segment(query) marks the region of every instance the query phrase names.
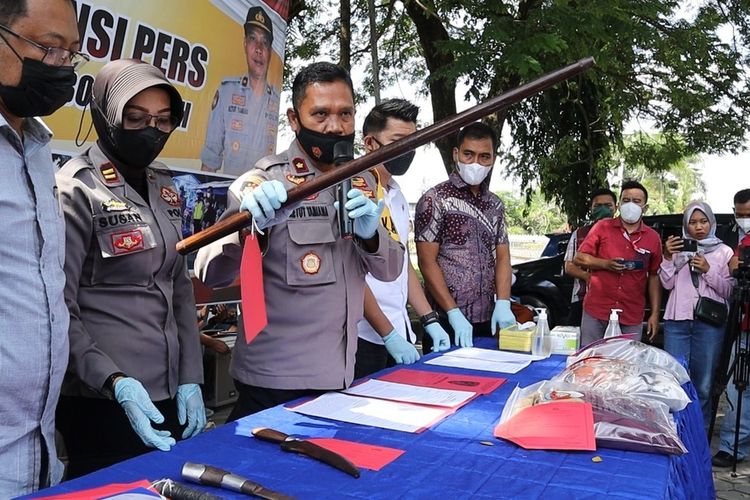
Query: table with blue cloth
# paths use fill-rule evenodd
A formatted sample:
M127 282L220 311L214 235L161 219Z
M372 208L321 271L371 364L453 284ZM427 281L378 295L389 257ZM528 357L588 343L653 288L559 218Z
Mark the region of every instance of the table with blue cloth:
M309 417L278 407L246 417L240 421L242 428L269 427L300 437L330 437L405 450L404 454L378 472L364 469L358 479L308 457L282 451L277 445L235 433L238 422L230 423L177 444L169 453L155 451L43 491L37 495L73 492L106 484L169 478L181 481L181 468L185 462L208 464L236 473L279 492L301 498L356 498L360 499L513 498L578 499L625 498L707 499L715 497L710 462L710 456L699 404L694 401L675 415L678 432L689 452L681 457L601 448L594 452L532 451L493 437L493 430L498 422L506 400L517 385L524 387L558 373L565 367L565 356L556 356L535 362L515 375L501 374L428 365L422 362L437 355L433 354L408 367L421 370L463 373L507 378L507 382L490 394L479 397L424 432L414 434ZM248 498L240 494L198 485L189 485L225 498ZM494 347L495 339L478 339L477 347ZM692 401L698 400L692 383L684 386ZM598 456L602 461L591 461Z

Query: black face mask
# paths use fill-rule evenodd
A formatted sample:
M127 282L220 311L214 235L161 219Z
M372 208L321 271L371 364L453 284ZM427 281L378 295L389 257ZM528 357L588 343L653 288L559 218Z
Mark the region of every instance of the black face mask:
M383 164L386 169L391 175L398 176L405 174L408 170L417 152L413 150L398 156L398 157L384 162ZM382 143L373 137L373 139L378 145L382 147Z
M92 121L99 137L98 143L106 154L111 158L131 168L146 168L161 152L170 134L150 126L142 129L124 129L110 124L97 105L93 101L91 105Z
M147 127L143 129L131 130L116 128L112 132L115 148L113 151L115 158L128 166L136 168L144 168L151 164L162 151L170 134L153 127Z
M321 133L308 129L298 122L300 128L296 135L296 137L303 149L312 159L323 164L330 164L334 163L334 145L339 142L350 142L353 146L354 140L354 133L347 135L327 134Z
M67 102L71 100L74 94L74 86L76 82L76 76L72 66L51 66L34 59L24 58L22 62L21 80L17 86L8 86L0 85L0 97L8 110L17 117L47 116L53 113Z

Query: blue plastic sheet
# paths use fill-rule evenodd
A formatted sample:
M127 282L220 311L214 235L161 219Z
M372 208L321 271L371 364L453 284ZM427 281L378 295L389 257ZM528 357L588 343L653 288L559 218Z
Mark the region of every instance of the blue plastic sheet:
M565 357L554 356L549 359L537 362L515 375L504 375L509 381L489 395L479 397L453 415L421 434L412 434L306 417L278 407L247 417L242 421L242 428L268 426L296 436L311 437L326 436L403 449L407 452L379 472L363 470L360 478L356 479L310 458L284 452L276 445L235 434L236 424L228 424L180 443L169 453L153 452L40 492L44 495L75 491L114 482L167 478L179 480L181 467L187 461L209 464L237 473L275 490L300 498L385 499L487 498L539 499L661 498L670 499L715 498L709 451L699 404L692 402L675 416L679 435L690 452L679 457L599 448L596 452L530 451L493 437L493 430L499 419L504 403L517 384L524 386L559 373L565 366ZM459 369L425 365L420 363L410 367L424 370L463 372ZM248 498L231 492L196 486L226 498ZM495 339L479 339L477 347L491 347ZM694 402L698 398L689 382L685 387ZM471 373L494 376L499 374L472 371ZM602 462L591 462L594 456L602 457Z

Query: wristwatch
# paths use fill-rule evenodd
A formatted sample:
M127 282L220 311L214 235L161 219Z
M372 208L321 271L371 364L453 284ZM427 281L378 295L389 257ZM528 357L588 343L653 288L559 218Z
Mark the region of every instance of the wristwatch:
M433 323L439 322L439 314L434 310L424 315L419 318L421 324L423 328Z
M111 395L113 398L114 394L114 383L117 378L122 377L127 377L126 373L120 372L114 372L107 378L103 386L104 393Z

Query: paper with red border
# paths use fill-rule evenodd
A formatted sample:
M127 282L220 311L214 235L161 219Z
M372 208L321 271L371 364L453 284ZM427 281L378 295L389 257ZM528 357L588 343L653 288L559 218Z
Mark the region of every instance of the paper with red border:
M333 438L310 438L305 439L338 454L346 458L358 467L376 471L378 471L402 455L406 451L398 449L351 441Z
M511 441L526 449L563 450L579 450L592 451L596 450L594 430L593 413L591 404L583 402L550 402L524 408L507 421L497 426L494 431L494 436Z
M479 394L489 394L506 382L506 378L499 378L453 373L426 371L413 369L401 368L376 378L379 380L435 388L453 390L462 390L475 392Z

